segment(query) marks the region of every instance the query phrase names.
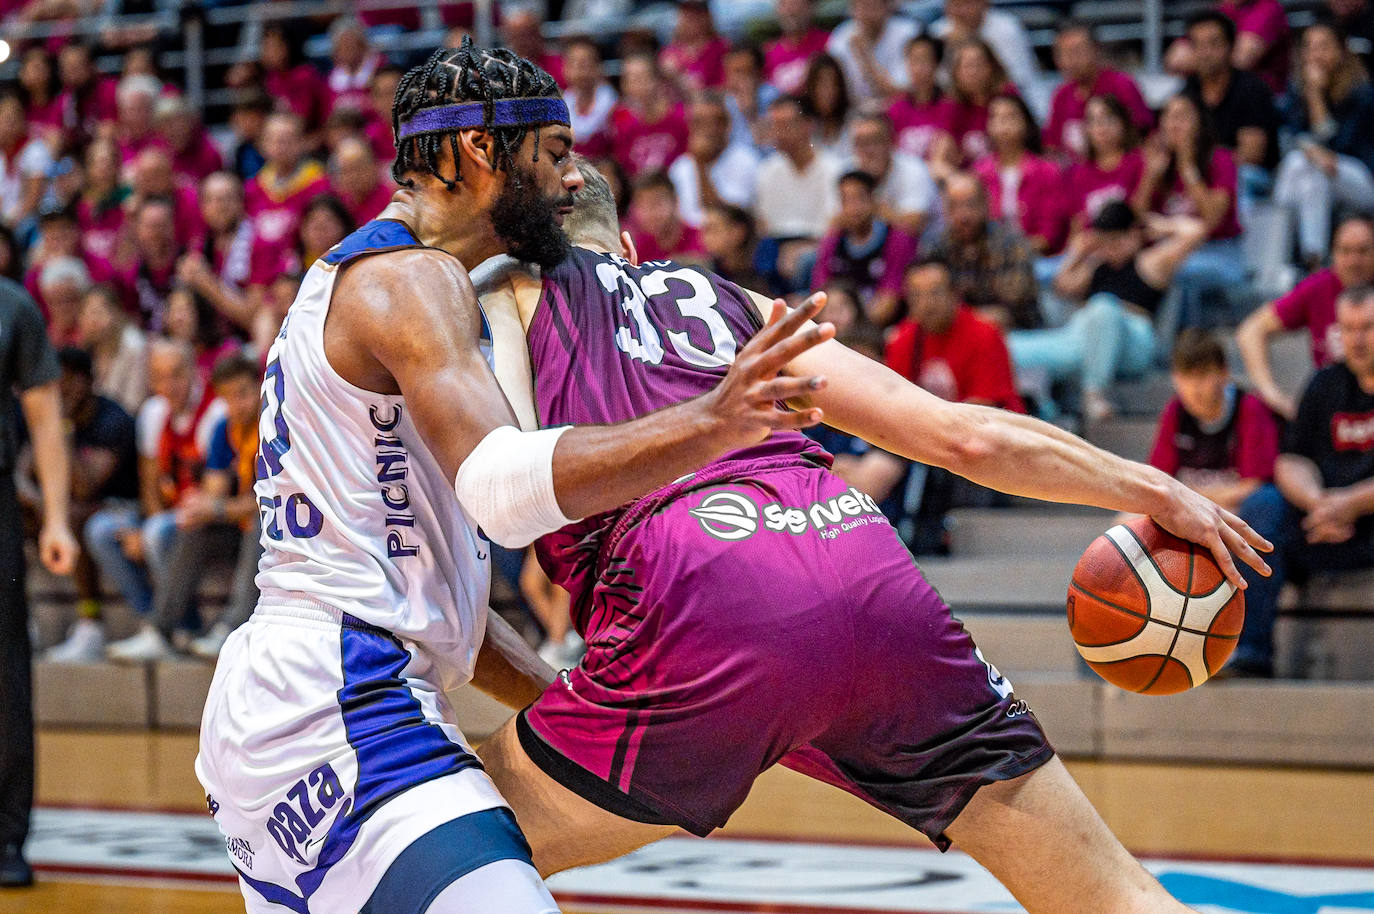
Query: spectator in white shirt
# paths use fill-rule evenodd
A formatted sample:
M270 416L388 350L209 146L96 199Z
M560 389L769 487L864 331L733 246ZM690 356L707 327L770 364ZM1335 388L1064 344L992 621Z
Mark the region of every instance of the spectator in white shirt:
M731 142L730 115L723 96L717 92L702 92L695 97L688 111L688 150L673 162L668 172L676 190L681 219L693 227L701 227L707 207L724 202L747 208L754 202L759 157L750 145Z
M595 41L585 36L573 36L563 43L563 66L567 89L565 95L569 107L570 121L580 150L590 157L608 155L611 149L611 114L619 99L618 93L605 78L602 55Z
M838 181L841 171L839 161L823 151L814 150L811 142L812 120L796 99L785 96L776 100L769 108L769 119L775 152L759 165L755 211L762 236L775 239L818 239L826 230L831 219L838 209Z
M837 59L844 71L851 101L855 105L876 99L882 102L908 88L904 54L907 43L921 31L915 22L895 14L895 3L891 0L852 0L850 5L852 18L842 23L833 31L827 44L827 52Z
M1039 77L1039 69L1025 29L1014 15L990 8L989 0L944 0L945 15L931 26L931 33L948 43L978 37L984 40L993 50L1014 83L1024 92L1034 86Z
M13 230L34 214L42 198L54 160L52 153L42 139L30 134L22 101L17 94L8 92L0 97L0 222Z
M927 225L938 198L938 190L926 164L918 157L896 150L894 129L887 114L874 112L860 115L852 122L851 133L854 155L845 171L858 170L868 173L876 180L877 217L912 236L919 237Z

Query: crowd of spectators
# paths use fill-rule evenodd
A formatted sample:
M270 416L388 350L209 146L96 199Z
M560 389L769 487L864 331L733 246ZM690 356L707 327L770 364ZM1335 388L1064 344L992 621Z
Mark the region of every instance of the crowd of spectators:
M843 339L941 397L1099 423L1118 412L1113 385L1172 364L1179 398L1164 411L1154 462L1239 509L1270 492L1278 424L1304 415L1271 369L1266 346L1276 333L1307 329L1318 369L1351 352L1337 299L1374 278L1374 91L1366 66L1374 19L1357 0L1333 0L1327 15L1295 36L1277 0L1225 0L1192 18L1165 58L1178 86L1155 106L1085 24L1064 20L1043 60L1015 15L983 0L945 0L926 21L905 17L894 0L852 0L839 23L817 21L811 0L778 0L771 38L733 41L718 30L707 2L678 2L670 39L634 28L612 37L566 29L559 44L544 41L539 7L500 4L500 41L537 61L565 86L579 150L607 175L642 258L692 261L762 292L793 297L823 288ZM386 204L393 189L391 99L407 58L379 53L374 36L405 23L376 15L310 23L264 22L216 87L236 92L226 123L208 126L145 46L124 46L121 73L98 73L93 45L54 39L17 46L18 77L0 86L0 272L21 282L39 303L63 357L65 404L80 445L74 483L88 555L146 621L136 638L108 650L131 660L177 648L210 656L249 599L254 542L248 376L275 334L305 267ZM913 549L941 551L948 479L836 438L840 470L885 497ZM1266 206L1293 225L1293 250L1272 252L1302 272L1295 290L1246 316L1251 272L1242 241L1251 213ZM203 552L241 556L229 613L207 631L196 612L195 575L181 566ZM95 576L88 566L81 589L81 621L54 656L81 659L103 650ZM1238 341L1255 394L1237 393L1212 337L1194 332L1174 348L1176 329L1231 326L1243 318ZM305 37L328 33L329 59L307 59ZM1291 506L1310 499L1279 483Z

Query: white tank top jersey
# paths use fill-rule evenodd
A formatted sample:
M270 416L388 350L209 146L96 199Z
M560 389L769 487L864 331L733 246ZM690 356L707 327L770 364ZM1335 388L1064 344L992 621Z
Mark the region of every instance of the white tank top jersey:
M469 680L484 633L489 590L489 544L456 500L453 484L421 440L402 397L371 392L348 383L336 373L324 354L323 331L338 270L357 257L421 246L403 223L381 219L364 226L312 264L269 352L263 389L256 487L265 549L256 578L262 606L334 608L415 644L418 654L413 671L447 691ZM481 347L489 365L492 361L490 330L483 315Z

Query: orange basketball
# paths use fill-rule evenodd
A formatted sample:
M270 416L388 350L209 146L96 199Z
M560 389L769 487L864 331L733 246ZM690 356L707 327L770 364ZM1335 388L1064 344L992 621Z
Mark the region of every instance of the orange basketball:
M1067 599L1069 630L1081 655L1099 676L1128 691L1151 694L1174 694L1202 684L1222 666L1236 646L1244 622L1244 595L1225 579L1209 550L1167 533L1147 517L1114 527L1090 544L1075 568Z

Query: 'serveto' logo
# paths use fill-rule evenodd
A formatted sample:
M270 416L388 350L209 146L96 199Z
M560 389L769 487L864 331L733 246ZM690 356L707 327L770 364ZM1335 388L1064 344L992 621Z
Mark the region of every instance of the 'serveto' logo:
M749 498L741 494L728 491L718 491L705 498L698 507L690 510L691 515L697 519L705 532L716 538L727 541L736 541L748 538L758 530L759 507Z

